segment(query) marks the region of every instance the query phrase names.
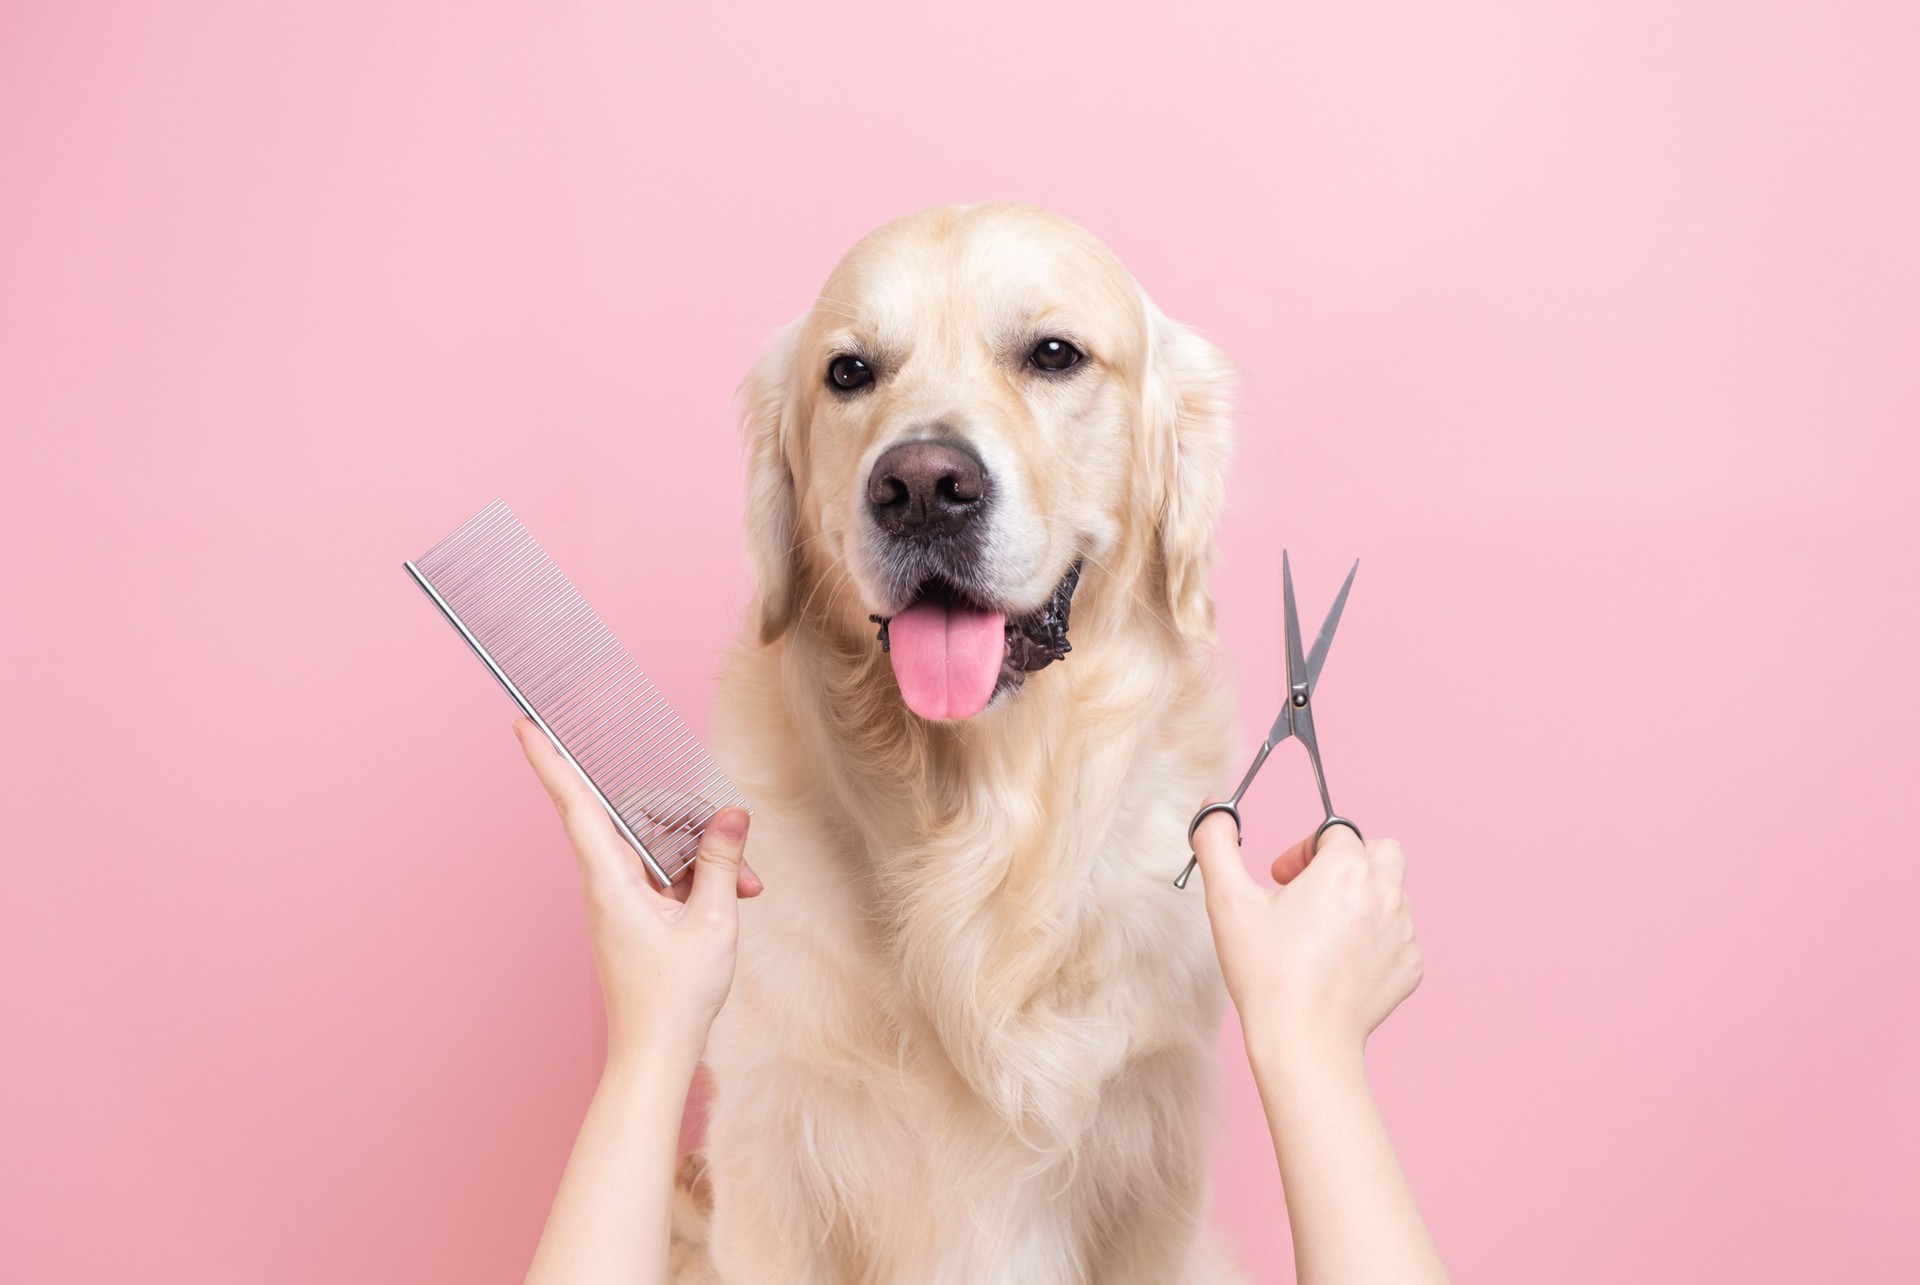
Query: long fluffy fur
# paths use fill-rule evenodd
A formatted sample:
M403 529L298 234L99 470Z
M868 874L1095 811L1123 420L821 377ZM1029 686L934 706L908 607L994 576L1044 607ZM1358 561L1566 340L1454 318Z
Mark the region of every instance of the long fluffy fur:
M750 482L749 544L762 584L755 610L722 675L713 749L756 808L751 854L769 892L745 908L738 980L708 1048L715 1085L707 1153L714 1197L709 1252L718 1280L740 1283L1212 1282L1237 1279L1204 1230L1221 991L1200 896L1172 889L1194 804L1224 780L1231 739L1231 700L1213 669L1208 572L1229 444L1228 365L1210 345L1165 319L1136 289L1141 358L1126 377L1130 419L1106 446L1125 475L1113 543L1089 564L1074 606L1073 653L988 716L957 724L926 724L904 709L886 659L857 622L844 578L821 555L820 497L805 483L809 425L795 357L799 325L783 334L743 388ZM960 212L974 220L1051 218L1018 206ZM710 1269L689 1259L684 1281Z

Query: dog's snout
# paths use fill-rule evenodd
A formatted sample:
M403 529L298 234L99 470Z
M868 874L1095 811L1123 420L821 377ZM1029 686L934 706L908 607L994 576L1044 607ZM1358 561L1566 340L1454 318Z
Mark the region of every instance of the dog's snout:
M984 508L987 484L986 469L978 457L963 444L949 440L921 440L896 444L880 455L868 480L868 497L872 513L883 530L895 536L928 536L957 534Z

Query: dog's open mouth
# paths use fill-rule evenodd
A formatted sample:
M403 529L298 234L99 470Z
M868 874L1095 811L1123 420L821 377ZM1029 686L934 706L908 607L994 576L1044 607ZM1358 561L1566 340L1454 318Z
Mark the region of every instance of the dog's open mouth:
M1028 674L1064 657L1071 648L1067 638L1071 600L1080 576L1081 565L1076 561L1041 608L1016 616L980 604L940 578L929 579L919 587L910 606L890 618L869 617L879 625L878 641L889 657L905 703L916 715L929 720L968 719L987 707L996 696L1018 690Z

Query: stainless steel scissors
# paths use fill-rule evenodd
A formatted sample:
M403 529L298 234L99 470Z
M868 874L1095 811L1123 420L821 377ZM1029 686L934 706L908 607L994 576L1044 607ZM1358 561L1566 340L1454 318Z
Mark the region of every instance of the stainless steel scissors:
M1228 801L1207 804L1196 813L1189 827L1189 844L1202 821L1215 811L1230 814L1238 831L1241 827L1239 803L1274 747L1290 737L1297 737L1306 750L1312 765L1326 817L1313 836L1317 840L1331 825L1344 825L1360 834L1358 826L1335 812L1329 795L1312 718L1312 695L1358 568L1357 558L1327 615L1310 652L1303 652L1289 561L1283 549L1283 586L1288 696L1240 784ZM1192 857L1174 885L1183 890L1197 865L1198 857Z

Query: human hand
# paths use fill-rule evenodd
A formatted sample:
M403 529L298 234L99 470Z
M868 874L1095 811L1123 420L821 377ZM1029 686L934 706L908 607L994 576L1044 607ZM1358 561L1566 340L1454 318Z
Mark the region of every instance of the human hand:
M1317 842L1311 837L1285 851L1273 864L1273 875L1283 886L1270 889L1257 884L1245 870L1231 816L1211 814L1194 835L1217 952L1256 1068L1284 1058L1317 1057L1358 1064L1368 1035L1420 984L1423 966L1403 885L1406 858L1391 838L1366 843L1346 826L1333 826Z
M734 973L738 928L738 898L757 896L763 885L743 859L749 816L739 808L719 811L708 822L698 845L693 877L659 891L599 800L531 720L522 717L513 724L525 755L553 801L579 863L592 947L606 1008L609 1072L644 1061L666 1064L690 1077L703 1049L708 1030L728 993Z

